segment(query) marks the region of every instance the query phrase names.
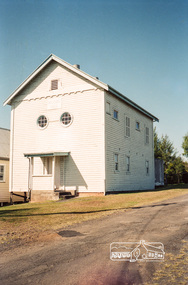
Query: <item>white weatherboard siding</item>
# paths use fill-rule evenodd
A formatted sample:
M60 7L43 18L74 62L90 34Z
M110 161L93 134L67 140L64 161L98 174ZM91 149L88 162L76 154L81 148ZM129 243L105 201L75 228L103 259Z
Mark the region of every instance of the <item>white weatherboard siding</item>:
M10 191L28 191L28 183L29 159L23 154L34 153L65 152L70 152L69 156L63 158L65 166L63 170L64 179L61 177L56 179L57 184L63 181L65 189L69 187L75 187L81 192L104 192L104 186L105 177L104 166L105 162L104 147L104 92L98 89L93 85L69 72L58 64L52 63L29 84L27 88L23 89L21 95L16 96L12 109L14 119L12 131L13 131L13 150L12 155L13 161L12 174L12 185ZM53 185L52 176L41 176L40 169L40 158L33 157L33 167L32 190L53 190ZM69 112L73 117L73 121L71 125L67 127L63 127L59 120L63 112ZM45 115L48 119L48 126L41 130L37 125L37 120L40 115ZM59 79L61 86L58 90L50 90L52 79ZM56 158L57 162L61 158ZM55 169L58 169L56 164Z
M153 139L153 124L152 120L112 95L106 92L105 95L105 101L110 103L110 114L106 113L105 117L106 119L106 129L105 133L106 145L106 191L142 190L147 189L154 189L154 162ZM126 137L125 128L125 120L126 116L130 118L130 138ZM146 144L145 137L145 128L149 127L149 144ZM130 157L130 171L127 171L126 166L126 156ZM115 154L118 154L118 171L115 171ZM113 117L113 110L118 111L119 118L116 121ZM149 161L149 174L146 174L146 161ZM137 120L140 124L140 131L136 131L136 124Z
M154 116L108 85L85 73L79 69L70 65L54 55L50 55L8 98L4 104L12 105L11 118L11 141L10 164L10 191L18 192L31 190L31 199L57 199L59 195L58 190L77 190L81 195L102 194L112 191L144 190L154 188L154 160L153 137L153 121L159 121ZM70 126L63 125L60 119L64 112L70 113L65 117L73 117ZM46 127L42 129L38 126L38 118L42 115L46 117L48 122ZM127 169L127 164L130 160L130 169ZM136 123L141 127L136 131ZM115 109L117 119L113 118ZM58 87L55 91L50 89ZM124 127L127 121L127 129Z

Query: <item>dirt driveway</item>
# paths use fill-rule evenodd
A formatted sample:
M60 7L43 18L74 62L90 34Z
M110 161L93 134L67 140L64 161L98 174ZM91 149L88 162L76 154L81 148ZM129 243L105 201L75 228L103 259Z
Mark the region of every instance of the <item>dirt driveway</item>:
M159 269L163 270L165 262L154 262L138 261L131 263L127 261L114 261L110 260L110 244L113 242L139 242L141 239L149 242L160 242L164 244L165 258L170 254L177 255L181 249L183 240L188 240L188 229L187 225L188 217L188 194L173 199L150 205L141 207L136 207L130 210L118 212L103 218L81 223L51 234L48 242L40 241L34 245L16 248L11 251L1 252L0 273L1 284L7 285L12 284L20 285L25 284L65 285L74 284L86 285L95 284L113 285L130 284L143 284L146 282L153 284L152 274Z

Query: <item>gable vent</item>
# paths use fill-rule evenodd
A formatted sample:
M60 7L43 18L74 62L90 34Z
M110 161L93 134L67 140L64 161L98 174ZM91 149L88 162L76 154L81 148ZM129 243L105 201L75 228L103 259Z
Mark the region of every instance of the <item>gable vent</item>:
M58 89L58 80L52 80L51 83L51 90L55 90Z

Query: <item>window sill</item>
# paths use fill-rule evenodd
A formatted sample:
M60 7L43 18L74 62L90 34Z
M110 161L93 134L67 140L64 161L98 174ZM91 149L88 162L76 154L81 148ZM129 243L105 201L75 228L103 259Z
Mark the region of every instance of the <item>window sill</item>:
M105 113L111 116L111 113L107 112Z
M7 181L0 181L0 183L5 183Z
M118 170L114 170L115 175L116 174L119 174L121 172Z
M128 171L127 170L126 175L131 175L131 173L132 172Z
M114 120L119 122L119 120L113 117Z

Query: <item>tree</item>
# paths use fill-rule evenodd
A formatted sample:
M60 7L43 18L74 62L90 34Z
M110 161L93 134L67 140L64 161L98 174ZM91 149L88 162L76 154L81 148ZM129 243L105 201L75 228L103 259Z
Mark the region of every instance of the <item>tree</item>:
M169 139L167 135L163 136L163 134L161 138L158 138L158 136L155 128L154 133L154 152L155 158L158 158L163 160L164 161L165 169L166 169L168 164L174 159L176 155L173 144Z
M185 173L185 165L181 158L182 157L177 157L177 154L172 143L167 135L163 136L159 138L155 127L154 132L154 150L155 158L162 159L164 162L164 170L165 178L166 182L173 183L180 183L182 179L183 174Z
M185 172L185 166L183 161L181 157L179 156L180 157L175 157L169 164L166 170L167 178L168 178L168 182L173 183L180 183L182 181L182 177Z
M184 151L183 155L187 157L188 159L188 132L183 138L183 140L182 147Z
M160 140L156 131L156 126L154 129L154 152L155 158L160 158L161 155L160 150Z

